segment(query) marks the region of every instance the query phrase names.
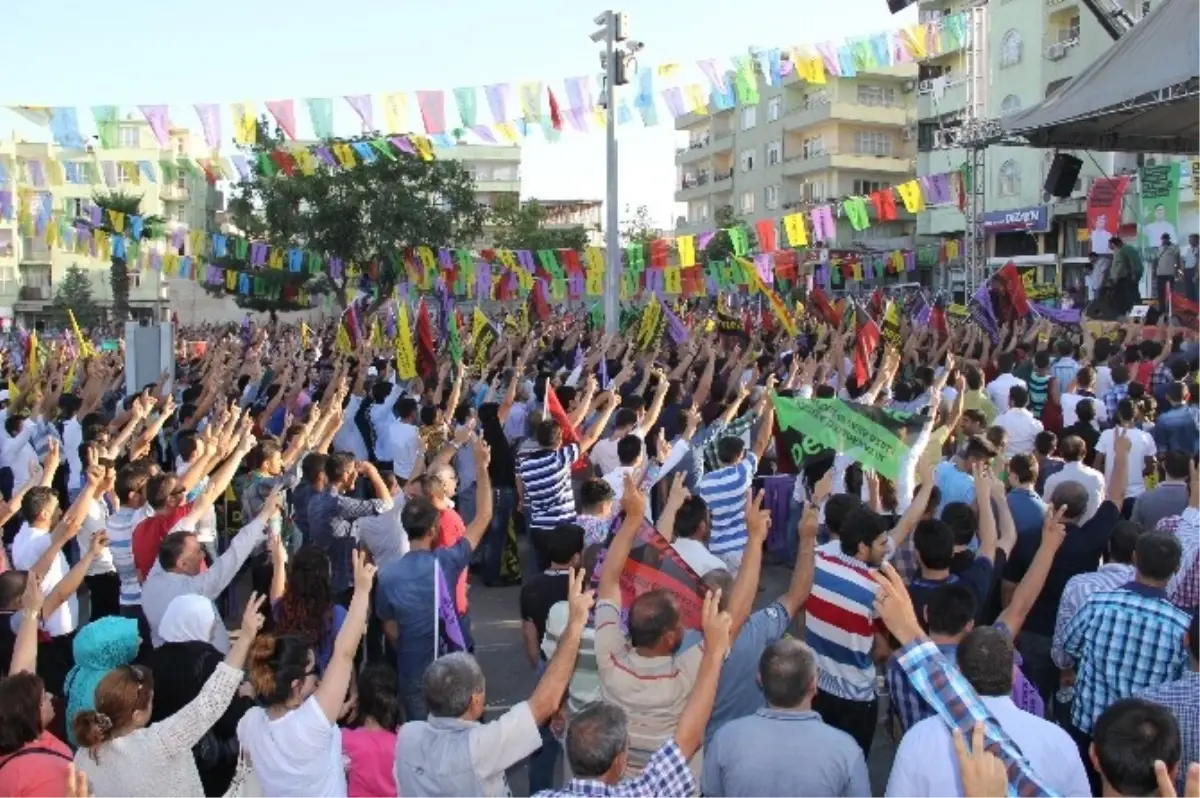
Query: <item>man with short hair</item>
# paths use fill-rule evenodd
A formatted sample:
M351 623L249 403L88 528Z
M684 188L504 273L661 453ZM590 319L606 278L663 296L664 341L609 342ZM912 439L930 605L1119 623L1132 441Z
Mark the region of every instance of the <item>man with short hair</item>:
M968 438L962 450L949 460L939 463L934 470L933 476L941 497L938 514L949 504L959 502L971 505L975 504L975 484L973 475L976 468L989 464L998 455L995 448L983 435L975 435Z
M1162 762L1169 772L1182 779L1185 774L1180 768L1181 740L1179 725L1168 709L1153 702L1138 698L1126 698L1113 703L1096 719L1094 739L1087 751L1087 761L1097 776L1092 782L1093 794L1118 798L1159 794L1156 770L1156 762Z
M1024 379L1014 376L1013 371L1016 364L1014 354L1008 351L1002 351L997 356L996 361L998 372L997 377L987 384L986 391L988 398L999 414L1010 408L1010 391L1013 386L1027 387Z
M164 642L159 634L160 625L172 600L180 595L199 594L214 602L232 581L256 547L266 540L266 530L271 517L279 513L283 500L282 492L269 494L259 511L231 540L229 546L208 569L204 570L204 551L194 532L190 530L178 530L167 535L160 544L158 557L143 585L141 605L151 632L151 642L156 648ZM228 651L229 639L223 623L213 624L212 637L207 641L224 653Z
M1152 433L1157 449L1160 453L1165 452L1178 451L1190 457L1196 457L1200 452L1200 416L1195 405L1191 404L1189 390L1183 381L1174 381L1168 385L1165 394L1166 410L1160 402L1160 412L1156 419Z
M1017 454L1028 454L1034 451L1035 438L1043 429L1042 422L1029 410L1030 398L1029 391L1023 386L1015 385L1010 388L1008 399L1008 409L995 418L993 425L1004 429L1007 433L1005 450L1003 454L1007 460Z
M979 627L967 633L956 647L954 658L960 670L998 725L1024 753L1033 769L1056 794L1068 796L1091 795L1081 757L1068 734L1054 724L1019 708L1011 698L1014 680L1014 651L1011 638L1005 631L992 627ZM911 796L959 796L963 794L954 754L954 744L947 722L933 715L913 725L904 736L897 751L885 794L890 797Z
M1147 688L1181 678L1187 666L1187 656L1180 643L1188 629L1189 616L1168 601L1165 590L1170 579L1179 568L1181 551L1178 541L1166 533L1148 532L1139 537L1134 552L1135 579L1116 590L1093 594L1070 621L1063 632L1062 651L1076 663L1076 692L1072 707L1070 732L1084 755L1089 751L1097 718L1111 704ZM1093 790L1099 792L1099 778L1091 774Z
M1200 759L1200 616L1192 612L1190 623L1182 644L1188 653L1188 670L1182 678L1142 690L1136 696L1151 701L1170 709L1182 731L1182 752L1176 786L1182 794L1186 773L1189 767Z
M480 722L487 707L484 674L475 658L466 652L452 652L432 662L420 678L428 716L409 718L396 737L395 776L400 795L436 795L511 796L505 771L533 753L544 744L540 730L559 709L570 680L583 631L593 602L591 590L584 590L582 570L568 575L569 623L555 653L528 700L517 704L487 725Z
M312 544L324 550L330 558L330 586L335 601L347 606L353 591L352 553L358 538L356 523L361 518L384 513L392 507L391 494L373 463L355 461L351 455L339 452L331 456L326 463L326 486L324 491L310 496L306 510ZM370 483L375 495L375 499L358 499L349 497L360 475Z
M1179 515L1189 506L1189 485L1188 481L1192 460L1188 454L1178 451L1167 451L1161 458L1161 463L1164 469L1165 477L1157 486L1137 497L1134 503L1131 519L1146 530L1156 529L1160 521L1166 518Z
M1090 520L1104 500L1106 481L1103 473L1085 464L1084 459L1087 453L1087 446L1081 438L1070 434L1059 441L1059 452L1064 462L1063 468L1046 479L1042 493L1043 500L1053 505L1051 498L1060 485L1070 482L1076 483L1082 487L1087 496L1087 505L1081 523Z
M1156 281L1156 296L1159 302L1159 308L1165 313L1168 306L1168 298L1174 287L1176 275L1183 270L1183 261L1179 247L1172 240L1170 233L1163 232L1161 236L1161 244L1158 254L1155 273Z
M701 790L703 795L724 796L796 795L867 796L872 795L864 754L852 736L826 723L811 706L817 691L817 667L811 649L795 638L781 638L768 645L759 658L757 680L765 698L765 706L754 714L731 721L721 728L706 746Z

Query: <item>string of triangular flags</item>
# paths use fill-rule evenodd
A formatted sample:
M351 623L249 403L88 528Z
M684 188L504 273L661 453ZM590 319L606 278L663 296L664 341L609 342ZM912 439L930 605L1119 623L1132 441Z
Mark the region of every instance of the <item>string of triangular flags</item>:
M256 143L259 113L269 113L289 141L284 151L304 167L348 168L395 150L432 158L434 148L448 149L463 141L514 144L540 130L548 141L556 141L565 129L581 133L605 129L607 111L598 105L602 76L581 75L553 82L527 81L442 89L342 95L364 130L382 130L387 134L372 142L342 149L298 143L300 112L305 110L315 139L326 141L334 137L335 98L327 97L236 102L228 104L234 143L245 147ZM661 107L672 120L686 113L701 114L757 102L760 84L779 85L793 74L812 84L824 84L830 76L853 77L860 71L914 62L963 48L969 36L965 12L841 42L767 49L729 58L707 58L696 61L702 80L682 82L679 62L647 67L637 72L630 87L618 101L617 124L659 125ZM146 160L93 159L85 153L81 109L69 106L6 106L13 112L49 130L55 143L67 150L56 163L36 161L28 180L37 187L65 182L116 183L119 168L151 181L170 172L196 172L213 180L247 176L246 156L217 157L225 139L221 103L196 103L192 105L211 158L176 156L155 162ZM108 104L88 108L102 150L120 149L121 106ZM163 150L175 151L170 142L171 106L157 103L136 106ZM0 184L13 180L0 163ZM259 157L279 162L276 152Z

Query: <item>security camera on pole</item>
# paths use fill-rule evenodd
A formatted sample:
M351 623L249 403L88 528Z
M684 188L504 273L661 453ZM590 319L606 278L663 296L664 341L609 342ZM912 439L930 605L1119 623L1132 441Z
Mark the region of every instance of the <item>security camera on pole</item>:
M606 134L606 174L605 273L604 304L607 333L614 334L618 332L621 259L619 239L618 156L616 132L616 87L628 84L627 61L632 62L632 54L642 49L642 43L630 41L625 49L617 45L627 40L629 35L629 17L625 13L607 10L593 20L600 28L591 34L592 41L605 44L600 56L601 66L605 73L604 88L600 102L607 111Z

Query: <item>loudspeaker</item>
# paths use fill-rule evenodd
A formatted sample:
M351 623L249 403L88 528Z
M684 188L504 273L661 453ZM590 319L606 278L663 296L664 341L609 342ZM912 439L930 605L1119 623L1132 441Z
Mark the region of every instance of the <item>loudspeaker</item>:
M174 377L175 371L174 328L171 324L142 325L136 322L126 322L125 327L125 364L126 396L133 396L140 392L143 388L156 382L164 370Z
M1068 198L1072 193L1082 167L1082 160L1066 153L1056 153L1048 172L1044 187L1044 191L1050 195L1059 198Z
M887 0L887 5L890 13L895 14L906 8L916 2L918 0Z

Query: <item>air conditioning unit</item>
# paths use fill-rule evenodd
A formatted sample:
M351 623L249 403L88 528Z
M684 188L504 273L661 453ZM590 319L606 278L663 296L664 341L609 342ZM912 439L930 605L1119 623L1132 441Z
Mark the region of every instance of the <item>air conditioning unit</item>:
M915 135L915 131L910 128L906 128L903 133L903 139L906 141L911 141Z
M916 87L916 82L912 80L905 80L902 85L902 93L910 93L914 91Z
M1046 57L1050 60L1057 61L1065 57L1067 49L1064 44L1058 43L1048 45L1046 52Z

